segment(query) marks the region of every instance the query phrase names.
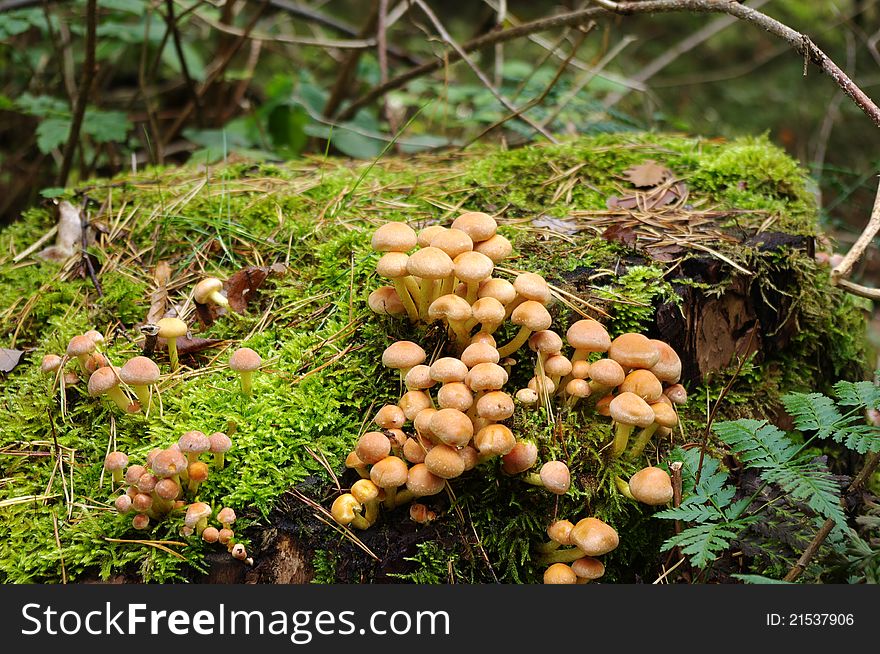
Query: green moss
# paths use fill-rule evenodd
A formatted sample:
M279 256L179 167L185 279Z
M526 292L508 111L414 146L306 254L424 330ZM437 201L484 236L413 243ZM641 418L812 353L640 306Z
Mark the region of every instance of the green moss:
M671 135L617 134L508 151L481 149L455 155L382 160L371 168L329 158L283 165L235 164L224 169L151 169L117 179L89 181L89 196L109 207L105 222L121 221L113 236L89 248L97 263L104 297L98 297L89 278L56 264L0 257L0 331L4 345L34 347L30 357L4 380L0 415L0 500L19 502L0 508L0 581L58 581L67 579L132 574L154 582L197 578L212 547L197 541L173 548L184 560L155 547L105 539L180 539L178 518L141 533L112 511L113 494L106 480L100 485L101 467L111 434L136 463L152 448L168 446L184 431L237 429L226 469L211 475L198 498L237 511L236 531L246 536L276 518L273 511L286 491L306 479L334 488L320 458L339 474L362 425L379 404L397 399L398 380L379 364L382 350L396 338L416 339L430 351L439 341L437 332L369 313L365 298L378 284L369 233L383 219L448 223L461 206L501 212L504 232L517 248L508 266L542 273L556 285L601 307L612 332L650 328L657 306L677 302L672 283L721 294L723 287L671 275L675 272L589 230L551 239L530 225L540 214L566 219L572 211L604 210L607 197L624 190L623 170L650 158L663 162L688 183L690 202L727 209L755 209L735 217L740 228L754 230L771 219L772 230L811 235L817 213L804 184L804 171L764 138L723 143ZM570 463L573 489L561 499L502 474L495 461L454 483L453 507L438 500L437 538L417 546L406 579L427 583L453 579L465 582L536 582L542 577L532 549L543 540L550 516L576 518L597 514L628 535L606 560L609 581L649 580L657 569L657 552L666 527L614 490L614 475L629 476L638 464L624 460L607 465L603 449L610 440L610 422L587 413L545 414L518 410L511 428L539 444L541 462L555 457ZM66 416L61 416L59 392L34 364L46 352L62 353L71 336L96 327L112 335L106 352L115 364L139 352L139 324L148 314L155 265L167 261L174 273L168 302L184 307L192 281L203 272L228 277L244 265L284 263L289 272L268 277L244 316L225 317L206 329L192 321L196 337L220 339L219 346L182 357L193 373L181 379L167 376L160 385L162 413L123 415L110 403L88 397L83 382L66 391ZM790 343L741 373L722 411L755 415L786 391L850 375L864 364L863 316L855 301L827 285L827 275L806 257L729 247L724 254L755 271L756 294L784 298L798 330ZM0 234L0 253L20 252L52 226L52 215L41 207ZM259 350L267 365L256 377L253 398L245 398L224 362L239 343ZM318 581L340 580L333 544L317 542L314 564ZM691 388L696 400L685 415L686 438L696 436L705 417L703 390ZM554 327L561 331L580 315L560 303L553 308ZM704 379L705 395L714 400L731 372ZM510 382L524 385L531 374L529 357L522 356ZM64 480L56 470L55 440L65 449ZM64 485L73 470L73 500L65 499ZM157 359L166 375L169 363L161 352ZM786 287L776 277L789 275Z

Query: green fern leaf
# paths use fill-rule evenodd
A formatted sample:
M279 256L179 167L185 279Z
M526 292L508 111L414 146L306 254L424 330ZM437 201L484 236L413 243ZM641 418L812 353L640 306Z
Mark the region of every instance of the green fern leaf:
M719 554L728 548L731 542L738 534L745 525L744 521L733 523L713 523L697 525L686 529L664 542L660 551L667 551L677 546L681 548L682 553L689 556L692 564L700 568L704 568L715 560Z
M818 393L807 394L803 393L791 393L783 396L782 400L787 411L792 417L796 428L801 431L815 431L820 438L827 438L840 428L843 418L833 400L825 395Z
M846 381L840 381L834 384L834 392L838 399L838 403L842 406L861 406L874 409L880 408L880 387L869 381L850 382Z
M856 451L861 454L880 451L880 428L870 425L856 425L841 431L835 440L843 443L846 447Z

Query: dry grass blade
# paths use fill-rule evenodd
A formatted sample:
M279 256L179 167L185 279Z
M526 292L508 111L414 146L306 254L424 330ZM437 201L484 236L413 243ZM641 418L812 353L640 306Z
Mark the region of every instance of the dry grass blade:
M321 451L316 452L307 446L305 446L305 449L309 455L325 469L337 488L337 491L341 493L341 486L337 477L327 459L325 454Z
M54 535L59 554L59 558L61 570L62 584L67 584L67 578L65 562L58 527L58 522L56 514L55 515L54 510L52 514Z
M335 521L330 513L319 504L312 500L296 489L290 489L289 493L305 504L312 508L316 514L316 518L340 533L346 538L350 540L367 554L375 560L380 561L381 559L348 528L339 524Z
M120 539L106 537L102 538L107 542L125 544L134 544L150 546L165 552L184 562L187 560L183 555L167 547L167 545L173 545L185 547L188 544L176 541L162 541L131 539Z
M54 494L28 495L15 497L0 501L0 508L36 502L44 502L61 496L60 494L56 493Z

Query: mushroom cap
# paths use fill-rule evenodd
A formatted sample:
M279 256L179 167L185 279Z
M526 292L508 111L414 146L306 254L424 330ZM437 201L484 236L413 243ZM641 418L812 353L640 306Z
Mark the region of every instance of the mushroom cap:
M189 464L188 469L188 477L191 482L200 483L205 481L209 475L209 468L204 462L196 461Z
M230 437L224 433L220 432L214 432L209 436L210 452L215 453L226 453L232 448L232 441Z
M391 444L388 438L384 433L376 431L367 431L359 439L355 451L357 458L364 463L371 465L377 463L389 455L391 447Z
M501 421L505 420L513 415L515 409L513 400L508 393L501 391L492 391L487 393L478 399L476 407L477 416L492 421Z
M150 510L153 504L153 499L150 494L139 492L132 498L132 508L138 512L146 512Z
M604 396L597 401L595 406L595 410L598 415L606 417L611 417L610 408L610 404L613 400L615 396L613 394L609 394Z
M409 256L402 252L387 252L378 261L376 267L377 274L382 277L388 279L396 279L405 277L409 274L407 271L407 265L409 260Z
M402 449L404 458L409 462L415 464L423 462L428 449L419 438L415 438L411 437L406 440Z
M88 393L93 397L98 396L119 385L119 381L116 373L113 368L109 366L105 366L97 369L89 378L88 385Z
M404 383L407 389L412 390L422 390L430 388L434 386L437 382L430 376L431 366L420 364L411 368L406 374L404 379Z
M578 578L572 567L564 563L554 563L545 570L543 578L544 584L576 584Z
M626 374L622 366L616 361L612 359L601 359L589 364L589 375L590 379L603 386L612 388L621 385L625 379Z
M494 218L483 212L475 211L461 213L452 223L452 228L461 230L468 234L475 243L487 240L496 234L497 228L497 223Z
M556 384L549 376L544 375L539 378L538 376L532 377L527 384L528 388L532 390L537 394L543 393L545 390L549 395L556 391Z
M233 524L236 519L236 515L233 509L229 507L224 507L218 512L217 517L218 522L222 524Z
M473 394L469 388L463 382L451 382L443 385L437 393L437 400L441 409L454 409L464 412L468 411L473 404Z
M566 333L566 339L569 345L576 349L591 352L607 352L611 344L610 336L604 326L596 320L587 319L577 321L570 326Z
M481 428L474 437L474 445L479 452L481 456L502 456L511 452L516 444L516 440L511 430L503 424L498 423L488 425Z
M599 519L590 517L580 520L571 531L571 542L589 556L600 556L613 550L619 545L619 537L617 532L609 525Z
M476 300L472 306L472 318L482 324L489 324L496 325L502 323L506 315L505 307L499 300L493 297L487 296Z
M351 486L350 492L360 503L364 504L378 499L380 492L380 487L375 484L371 479L360 479Z
M209 437L199 430L191 430L181 435L178 440L178 444L180 451L184 454L200 454L209 451L211 446Z
M100 345L104 343L105 339L103 334L97 330L91 329L83 333L83 335L91 339L96 345Z
M444 251L450 258L454 259L461 254L473 250L474 244L469 235L461 230L453 228L454 229L446 229L436 234L431 240L429 246L438 248Z
M432 401L430 395L420 390L409 390L400 399L397 405L402 412L404 421L412 421L418 414L421 410L432 407ZM403 426L403 421L401 424L393 428L399 428Z
M126 362L121 368L119 372L120 379L127 384L132 385L148 385L155 384L160 379L160 371L158 366L149 358L142 356L136 356Z
M42 373L47 373L56 371L61 367L62 359L60 356L53 354L46 354L42 359L40 367Z
M579 360L572 363L572 367L571 376L577 379L588 379L591 365L587 360Z
M454 447L444 444L438 444L429 450L426 455L423 464L429 471L438 477L445 479L455 478L461 475L465 469L465 462Z
M665 389L664 394L670 399L673 404L680 405L686 404L687 400L687 392L683 385L677 383Z
M565 390L568 395L580 398L588 397L591 393L591 389L588 382L585 379L573 378L566 385Z
M475 392L501 389L508 380L508 373L504 368L497 364L488 362L484 362L476 365L468 371L464 381L467 386Z
M533 351L548 354L555 354L561 352L563 345L562 339L555 331L548 329L537 331L530 335L528 342L529 348Z
M371 238L371 246L375 251L386 252L406 252L416 247L418 240L416 232L406 224L401 222L387 222L376 229Z
M491 237L474 245L474 251L483 254L493 261L496 265L512 254L513 248L509 240L500 234L496 234Z
M430 428L430 421L433 415L437 410L433 408L430 408L421 410L413 421L413 425L418 435L427 438L434 439L436 438Z
M177 449L169 448L157 454L153 459L151 469L159 477L170 477L181 473L188 468L188 462L185 456Z
M571 539L571 532L574 527L574 524L568 520L556 520L548 526L547 531L548 536L551 540L564 546L568 546L572 544Z
M550 289L546 281L542 276L535 273L525 272L518 275L514 280L513 285L518 295L526 300L535 301L543 305L548 305L552 297Z
M538 402L539 397L537 391L531 388L523 388L516 391L515 398L526 406L532 406Z
M456 277L462 281L470 283L477 283L490 277L494 269L494 264L492 260L485 255L478 252L468 251L460 254L454 258L454 269Z
M104 468L109 471L121 470L127 466L129 461L129 457L124 452L116 451L111 452L105 457Z
M630 490L634 498L640 502L653 506L666 504L673 499L673 489L670 475L663 469L655 467L646 467L635 473L629 480Z
M184 522L185 526L194 528L199 521L210 516L212 512L211 506L203 502L195 502L187 506Z
M223 282L219 279L215 277L207 277L198 282L194 287L193 296L196 303L205 304L211 295L223 290Z
M539 474L545 489L557 495L563 495L569 490L571 481L569 468L563 461L547 461L541 468Z
M479 462L479 453L472 445L468 445L459 449L458 452L464 463L465 471L473 469Z
M506 306L515 299L517 294L516 290L512 283L504 279L498 278L491 278L481 283L478 290L478 298L493 297Z
M470 344L474 344L478 343L491 345L493 347L497 347L497 343L495 339L492 334L485 331L480 331L472 336L470 340Z
M654 411L642 398L630 392L623 392L614 397L611 401L609 407L611 417L617 422L638 427L646 427L653 423L654 419Z
M641 368L650 369L659 361L660 355L659 351L646 336L636 333L626 333L619 336L612 341L608 351L609 358L616 360L624 369Z
M69 342L66 351L67 355L71 357L77 357L85 354L89 354L95 350L95 341L90 337L83 335L79 335L73 337Z
M404 425L407 419L403 409L397 405L383 405L377 412L377 413L372 421L382 429L398 429Z
M381 286L369 294L367 302L370 309L375 313L382 315L400 315L405 314L406 310L395 289L391 286Z
M158 337L169 339L185 336L188 330L186 323L181 319L174 317L167 317L159 320L156 324L159 328L158 333Z
M431 245L431 240L441 233L447 230L448 228L441 225L434 224L436 225L430 225L420 230L417 236L417 243L419 247L423 248Z
M590 556L585 556L571 563L571 567L579 579L595 580L603 576L605 571L605 566L600 560Z
M539 331L548 329L552 323L552 319L549 313L546 309L543 304L532 300L526 300L514 309L511 314L511 322L516 325L527 328L531 331Z
M216 527L210 526L203 530L202 535L202 539L206 542L211 543L216 543L219 539L219 531Z
M154 491L159 497L167 501L175 500L180 496L181 488L172 478L163 478L158 481L155 486Z
M128 494L123 494L115 498L114 505L118 513L123 514L127 513L130 511L132 504L132 499Z
M538 451L536 445L530 441L518 441L510 451L502 456L502 469L505 474L514 475L528 470L534 466L537 459Z
M405 461L396 456L388 456L383 459L372 466L370 470L370 478L372 482L381 488L395 488L406 483L408 476L408 467Z
M139 491L143 493L152 493L154 490L159 480L155 475L149 472L144 472L137 480L136 486Z
M408 490L418 497L434 495L442 491L445 486L445 479L431 472L424 463L417 463L409 469L406 485Z
M408 369L416 365L423 363L427 356L425 352L420 346L413 342L404 340L396 342L389 346L383 351L382 360L383 366L394 369Z
M104 367L110 365L108 359L102 354L96 351L90 354L89 354L85 364L86 371L90 374L100 367Z
M148 515L144 513L139 513L132 517L132 528L139 530L143 530L148 528L150 521L150 519Z
M467 414L452 408L443 408L432 414L429 427L432 433L445 444L457 447L466 445L473 436L473 424Z
M671 404L667 404L663 402L658 402L650 405L655 415L654 419L661 427L674 428L678 423L678 416L675 410Z
M337 523L344 525L350 524L361 510L361 505L353 495L348 492L337 497L331 505L331 515Z
M465 299L454 294L448 294L439 297L432 302L428 309L428 317L432 320L443 320L461 322L468 320L472 317L472 310L471 306Z
M461 360L454 357L442 357L433 362L430 368L430 375L433 380L443 383L463 382L468 374L468 367Z
M429 247L418 250L411 255L407 262L407 272L412 275L425 279L433 280L446 278L451 275L454 269L454 265L452 259L444 251L434 247Z
M125 473L124 479L129 485L134 486L136 485L139 479L147 470L144 466L137 464L129 466Z
M679 356L671 346L661 340L653 339L649 340L656 348L660 355L659 359L656 364L650 368L651 372L662 382L670 384L675 384L679 382L681 375L682 364Z
M562 355L554 355L547 358L544 362L544 370L545 374L554 377L562 377L571 373L572 369L572 363L568 358Z
M662 384L653 373L645 369L636 369L628 374L618 389L622 392L631 392L637 395L650 404L658 401L663 394Z
M229 360L229 368L237 372L248 372L258 370L262 364L262 359L260 355L252 349L247 347L243 347L234 351Z
M493 363L497 364L500 360L500 356L497 349L488 343L480 342L469 344L460 355L460 359L468 368L472 368L481 363Z
M345 460L345 466L350 469L355 468L364 468L366 465L357 455L356 451L351 451L347 456ZM389 449L390 452L390 446Z

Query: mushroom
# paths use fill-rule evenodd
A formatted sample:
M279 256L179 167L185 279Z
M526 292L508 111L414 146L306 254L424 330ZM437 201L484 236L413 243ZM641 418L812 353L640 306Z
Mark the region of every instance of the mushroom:
M454 357L441 357L434 361L430 368L430 375L432 379L443 384L459 382L464 382L468 372L468 366L464 364L461 360Z
M626 333L619 336L612 341L608 350L608 357L615 360L626 370L638 368L650 369L660 360L660 353L653 343L645 336L637 333Z
M428 449L434 444L424 441L419 437L411 437L406 440L402 449L403 456L409 462L415 464L423 462Z
M652 423L639 432L628 456L634 459L640 455L655 432L662 427L671 429L678 424L678 416L671 404L667 404L662 402L657 402L649 405L654 413L654 419Z
M105 393L124 413L129 413L133 407L129 399L119 387L119 380L116 373L113 368L107 366L98 369L89 377L88 386L88 391L91 397L96 397Z
M104 355L96 351L89 354L86 364L86 370L89 375L99 368L110 365L109 360Z
M179 366L178 358L177 339L186 335L188 330L186 323L181 319L174 317L167 317L159 320L156 324L158 328L157 336L166 339L168 348L170 362L172 371L176 371Z
M500 357L497 350L493 345L483 342L472 343L465 348L460 357L461 362L465 364L467 368L472 368L481 363L499 363Z
M687 393L685 388L679 382L665 389L664 394L673 404L680 405L686 404L687 400Z
M212 512L211 506L203 502L194 502L188 506L184 520L184 526L194 530L199 537L208 525L208 519Z
M409 470L406 485L409 492L415 497L420 497L434 495L440 493L445 487L446 483L444 478L432 472L425 463L419 463L412 466Z
M398 487L406 484L408 476L408 467L405 461L395 456L389 456L373 465L370 471L370 479L376 486L385 490L385 497L384 503L387 509L393 509L396 505L395 501Z
M566 333L566 342L576 350L572 358L572 363L586 360L589 354L595 352L607 352L611 344L611 340L607 331L603 325L596 320L586 319L577 321L570 326Z
M410 519L419 524L427 524L436 519L436 513L428 508L426 505L419 503L411 503L409 513Z
M398 429L402 427L408 419L403 409L400 406L388 404L381 407L373 418L373 422L382 429Z
M431 322L441 320L446 322L454 337L456 347L461 350L467 347L470 342L470 336L467 325L472 316L472 308L468 301L454 294L447 294L439 297L432 302L428 309L428 317Z
M480 331L490 334L494 332L503 322L506 315L504 305L499 301L493 297L484 297L476 300L472 306L472 318L470 326L480 324Z
M149 527L150 520L149 516L144 513L137 513L132 519L132 527L137 530L145 530Z
M402 383L411 368L424 362L427 356L426 352L418 345L410 341L398 341L389 346L383 351L382 360L383 366L398 370Z
M437 445L427 452L423 465L432 473L438 477L445 479L455 478L461 475L464 471L465 467L465 463L454 447L442 443Z
M548 567L543 576L544 584L576 584L578 579L577 575L571 567L564 563L554 563Z
M532 332L548 329L552 323L552 318L543 305L533 300L527 300L515 308L511 314L511 321L520 327L519 333L507 344L498 348L499 356L506 357L514 352L527 341Z
M161 478L171 478L179 487L180 483L180 474L186 472L188 462L186 458L178 449L173 448L169 448L160 452L153 458L151 467L154 473Z
M417 300L420 318L427 319L428 315L428 306L439 296L443 280L452 275L454 268L453 260L442 250L430 246L415 252L407 261L407 272L421 280Z
M388 438L384 433L376 431L370 431L364 433L358 440L356 448L354 452L358 460L364 464L371 465L375 464L385 458L390 454L391 444Z
M499 301L505 308L505 318L510 314L506 310L507 306L515 300L517 296L517 292L513 284L505 279L497 278L489 278L480 284L479 289L477 294L479 299L490 297Z
M60 356L53 354L46 354L41 361L40 369L42 373L47 374L58 371L62 364L62 359Z
M380 487L375 484L371 479L360 479L353 484L350 490L351 495L362 505L362 509L365 520L371 525L374 524L378 516L379 505L378 500L380 493ZM406 477L404 474L404 479L402 483L405 483Z
M434 413L431 417L429 427L433 435L443 443L455 447L466 446L473 436L473 424L466 414L453 408L443 408Z
M517 391L515 395L516 400L528 407L533 407L539 402L539 396L537 391L531 388L522 388Z
M511 316L513 311L524 302L529 301L534 301L544 306L548 305L552 298L550 289L546 281L542 276L535 273L524 272L518 275L514 281L513 286L517 295L511 302L507 303L506 308L507 315Z
M516 440L510 429L506 426L499 423L485 425L478 431L474 437L474 446L479 452L482 461L495 456L503 456L511 452L516 444Z
M361 513L362 509L361 503L350 493L346 493L337 497L331 505L331 514L335 521L344 526L350 525L359 529L368 529L371 525Z
M152 394L150 386L157 383L160 377L160 371L157 365L149 358L142 356L137 356L124 363L119 372L119 378L133 389L138 398L141 407L145 412L149 412Z
M254 372L260 369L262 363L262 359L260 355L252 349L247 347L243 347L234 351L229 360L229 367L240 375L241 391L249 397L252 393L253 380Z
M454 409L463 412L467 412L473 405L474 398L472 393L468 386L461 382L450 382L443 385L440 389L437 394L438 405L443 409Z
M162 513L168 513L173 509L175 501L182 496L182 490L179 484L169 477L158 480L153 491L154 507L159 508Z
M388 286L381 286L371 292L368 298L368 307L375 313L382 315L387 315L398 316L406 313L407 311L394 287ZM419 317L416 315L415 320Z
M205 304L212 303L221 307L227 307L229 304L228 299L222 294L223 286L223 282L219 279L215 277L207 277L196 284L194 288L193 295L195 302L199 304Z
M420 364L411 368L406 374L404 378L404 385L409 390L425 390L434 386L437 382L430 375L431 366Z
M427 247L431 245L431 241L439 234L445 232L448 228L438 224L430 225L420 230L417 235L417 243L419 247Z
M469 304L474 304L478 298L479 284L491 277L494 267L493 261L487 256L478 252L467 251L456 256L453 261L455 277L466 284L467 292L465 298Z
M345 463L346 468L356 470L361 478L368 478L369 476L366 465L357 455L356 451L352 451L346 456ZM389 453L390 451L390 440L389 442Z
M128 465L129 459L125 453L117 451L112 451L105 458L104 469L112 473L112 480L114 484L120 484L123 480L123 469Z
M565 390L567 397L565 404L567 407L572 408L576 406L577 402L581 399L588 397L591 393L590 385L585 379L573 378L565 385Z
M474 244L471 238L465 232L452 228L438 233L431 241L429 245L443 250L450 258L454 260L460 255L473 249ZM453 290L453 286L455 279L451 276L445 280L440 294L451 293Z
M80 368L83 374L88 375L87 364L89 355L95 350L95 342L89 336L82 335L72 337L67 347L66 353L69 358L77 358Z
M670 475L663 469L655 467L647 467L640 470L629 479L629 488L633 498L642 503L654 506L667 504L673 497L673 489Z
M498 264L512 254L513 248L509 240L500 234L496 234L491 237L474 245L474 251L478 252L486 256L493 261L494 264Z
M637 395L650 404L659 401L663 394L662 384L653 373L645 369L635 369L627 375L624 380L619 386L619 392L631 392Z
M591 394L599 400L615 388L622 384L626 376L624 369L618 362L612 359L601 359L590 364L589 371Z
M522 479L528 483L541 486L552 493L559 495L563 495L569 491L571 480L569 468L564 462L555 460L546 462L541 468L539 473L531 473Z
M676 384L680 381L682 365L680 358L673 348L666 343L656 339L650 339L650 343L652 343L658 351L660 356L658 360L650 370L660 381L669 384Z
M470 211L461 214L453 221L452 228L461 230L468 234L475 244L489 239L496 234L497 228L497 223L494 218L483 212L475 211Z
M177 443L180 452L185 455L189 463L197 462L201 454L210 451L210 439L202 432L198 430L191 430L180 436Z
M589 517L581 520L575 525L571 532L571 542L588 556L600 556L613 550L619 545L619 537L616 531L611 526L596 518Z
M621 455L625 450L630 436L636 426L643 428L651 425L654 421L654 412L648 404L640 397L630 392L623 392L614 397L609 406L611 416L615 423L615 434L610 457L615 458Z
M478 417L484 418L493 422L499 422L510 418L514 412L514 403L510 395L502 391L490 391L478 399L476 405L476 413Z
M402 252L386 252L377 263L376 270L378 275L391 281L398 300L412 322L416 322L420 315L419 311L414 302L413 296L418 297L420 292L418 284L410 275L407 269L409 256Z
M196 495L200 484L207 480L209 473L208 467L204 462L198 461L190 463L187 469L188 481L188 489L191 494Z
M219 530L212 526L208 526L203 530L202 535L202 539L206 542L211 543L216 543L219 539Z
M502 470L505 474L514 475L524 472L530 469L535 465L538 453L537 447L533 442L521 440L515 443L514 447L506 454L502 455Z
M225 466L225 454L231 449L232 443L231 439L225 434L221 432L214 432L208 437L210 446L209 450L214 456L214 464L215 470L222 470Z
M127 494L123 494L115 498L114 505L116 509L119 514L124 514L128 513L131 509L132 503L132 498Z
M571 568L577 576L579 584L588 582L603 577L605 570L605 566L600 560L590 556L584 556L571 563Z
M237 517L233 509L224 506L217 514L217 521L226 529L230 529L232 524L236 521Z

